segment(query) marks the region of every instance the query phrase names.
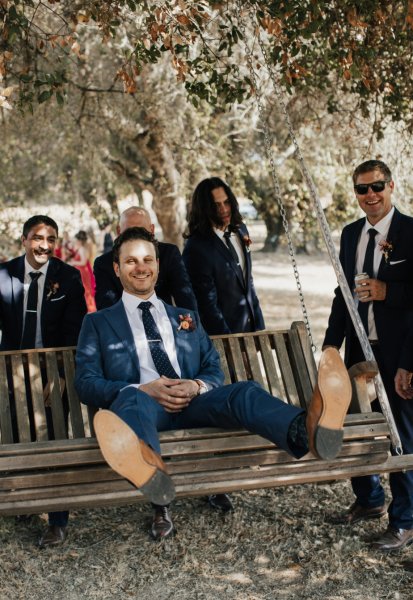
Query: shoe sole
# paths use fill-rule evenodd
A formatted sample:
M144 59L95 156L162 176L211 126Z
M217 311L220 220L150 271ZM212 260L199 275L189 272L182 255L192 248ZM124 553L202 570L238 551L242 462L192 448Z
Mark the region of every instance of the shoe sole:
M113 412L106 410L99 410L94 417L94 426L100 449L105 460L113 470L129 481L145 495L153 503L163 506L169 504L175 497L175 487L170 476L165 472L145 460L143 453L146 447L131 428Z
M314 441L315 449L319 457L325 460L330 460L336 457L341 449L343 438L343 424L351 401L352 389L347 370L337 350L333 348L327 348L322 354L320 361L318 373L318 386L321 396L323 409L315 432Z
M386 547L382 548L379 544L372 543L371 546L374 550L385 553L388 553L397 552L405 548L413 543L413 539L411 539L406 542L402 544L395 547Z

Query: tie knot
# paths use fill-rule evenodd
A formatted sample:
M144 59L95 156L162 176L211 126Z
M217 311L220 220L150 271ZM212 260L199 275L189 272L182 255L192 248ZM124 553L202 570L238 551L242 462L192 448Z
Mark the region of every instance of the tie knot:
M374 239L378 232L374 228L370 228L368 231L368 233L370 237L370 239Z
M223 234L225 239L228 240L230 238L231 234L231 232L227 230L228 231L223 232L225 233Z
M149 311L152 305L152 303L148 301L144 301L146 302L141 302L137 307L143 311Z
M36 281L41 276L41 272L30 272L29 274L32 280L32 281Z

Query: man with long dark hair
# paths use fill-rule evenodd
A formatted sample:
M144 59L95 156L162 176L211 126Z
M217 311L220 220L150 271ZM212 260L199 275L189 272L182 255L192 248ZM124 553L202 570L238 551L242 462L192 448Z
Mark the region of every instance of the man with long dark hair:
M194 191L189 219L187 240L183 253L183 258L193 286L202 323L208 334L242 333L265 329L263 316L254 287L251 269L250 239L249 234L240 214L237 199L229 186L219 177L211 177L200 182Z
M250 332L265 329L264 320L254 286L251 269L250 239L248 231L242 220L237 200L230 187L219 177L211 177L200 182L194 191L189 218L187 240L183 253L183 258L196 296L201 322L209 335L218 334ZM219 494L208 497L210 504L225 511L232 509L232 504L227 494Z

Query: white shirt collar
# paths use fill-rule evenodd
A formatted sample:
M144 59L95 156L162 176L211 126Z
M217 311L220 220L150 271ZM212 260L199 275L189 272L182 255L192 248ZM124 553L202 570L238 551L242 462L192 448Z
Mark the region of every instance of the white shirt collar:
M367 233L370 229L374 229L383 236L387 235L390 225L392 219L394 214L394 205L390 212L377 223L374 225L370 224L366 216L365 223L363 230L364 233Z
M124 304L125 308L129 314L133 314L136 310L139 304L142 302L148 301L152 303L155 308L158 312L160 304L162 307L162 301L157 297L155 291L149 298L145 299L129 293L124 290L122 296L122 300Z
M24 262L25 268L24 272L25 274L25 278L31 272L41 272L45 277L48 269L49 263L50 258L41 268L37 269L34 269L30 264L27 259L26 255L25 258Z

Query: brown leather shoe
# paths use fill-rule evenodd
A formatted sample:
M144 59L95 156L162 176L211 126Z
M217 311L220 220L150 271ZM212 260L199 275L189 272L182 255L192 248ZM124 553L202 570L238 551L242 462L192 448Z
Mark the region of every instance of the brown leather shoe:
M54 526L49 525L38 541L39 548L43 548L51 546L56 546L62 544L65 540L67 536L66 527Z
M335 458L341 449L343 437L343 424L351 399L352 392L351 385L347 370L337 349L330 347L324 350L319 363L318 380L314 390L312 399L308 410L306 424L311 452L316 456L322 459L329 460Z
M228 494L224 493L220 494L213 494L208 496L208 501L211 507L217 510L221 510L223 512L229 512L235 509L234 508L232 502Z
M158 541L164 539L170 535L174 533L174 527L169 512L168 507L164 506L155 506L154 509L154 516L151 528L151 534L154 540Z
M99 410L94 417L94 426L99 446L104 458L112 469L127 479L134 485L153 503L162 506L169 504L175 497L175 488L171 478L166 471L166 467L161 457L142 441L126 423L114 413L108 410Z
M376 507L364 507L356 502L345 512L340 514L334 515L330 518L330 522L337 524L341 524L352 525L360 521L374 519L378 519L386 515L386 508L384 505Z
M399 529L389 526L385 532L377 539L372 542L372 547L377 550L384 552L389 552L396 551L404 547L413 542L413 529Z

